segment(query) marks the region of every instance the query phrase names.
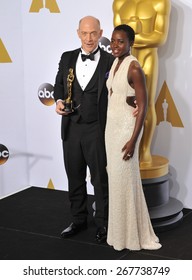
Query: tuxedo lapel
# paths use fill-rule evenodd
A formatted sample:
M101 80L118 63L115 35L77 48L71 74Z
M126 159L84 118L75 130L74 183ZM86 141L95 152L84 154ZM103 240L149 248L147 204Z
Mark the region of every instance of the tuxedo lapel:
M72 68L73 70L74 75L76 75L75 68L76 70L76 63L80 50L81 49L77 49L71 52L70 53L69 58L68 56L68 61L66 63L66 67L64 75L65 79L64 88L65 88L65 92L67 92L67 77L69 73L69 69Z
M74 50L69 61L69 68L71 68L75 69L76 63L80 50L81 49L77 49L75 50Z

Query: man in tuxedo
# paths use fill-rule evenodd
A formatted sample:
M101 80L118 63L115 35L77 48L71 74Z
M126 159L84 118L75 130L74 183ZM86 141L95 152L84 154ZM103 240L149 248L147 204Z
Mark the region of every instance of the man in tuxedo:
M96 209L94 218L97 229L96 230L95 240L99 243L106 241L107 230L108 200L108 180L106 170L106 159L104 138L104 134L106 119L108 93L106 86L106 81L109 71L114 60L113 56L99 48L98 44L102 33L99 20L91 16L86 16L80 20L77 32L81 42L81 48L66 52L62 54L59 64L59 68L56 77L54 89L54 96L56 103L56 112L62 116L61 134L63 143L64 161L66 171L68 179L69 197L71 205L71 211L73 219L71 224L60 233L62 238L70 237L87 228L87 215L88 217L87 204L86 174L88 166L90 171L91 181L94 188L95 201ZM71 88L73 107L73 113L64 111L66 108L65 101ZM70 77L69 69L72 69L73 73L72 80Z

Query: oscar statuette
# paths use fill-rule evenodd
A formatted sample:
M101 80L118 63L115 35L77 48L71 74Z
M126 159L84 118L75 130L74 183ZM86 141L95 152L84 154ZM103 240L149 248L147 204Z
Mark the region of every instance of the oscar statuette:
M71 67L69 70L69 73L67 77L67 82L68 96L64 101L64 112L68 113L72 113L74 111L73 107L72 96L72 83L74 79L73 69Z

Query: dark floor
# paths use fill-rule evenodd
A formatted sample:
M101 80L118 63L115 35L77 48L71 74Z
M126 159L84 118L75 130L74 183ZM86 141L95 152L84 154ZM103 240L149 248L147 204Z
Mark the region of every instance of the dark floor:
M96 229L92 219L92 210L93 196L89 196L89 205L90 219L88 225L88 229L69 239L60 239L60 232L70 223L71 219L69 210L68 193L64 191L45 189L47 188L32 187L0 200L0 259L3 260L95 260L192 260L192 209L183 209L183 220L178 226L170 230L157 233L163 248L156 251L140 250L142 251L132 252L128 250L124 250L120 252L114 250L106 244L99 245L94 241L95 231Z

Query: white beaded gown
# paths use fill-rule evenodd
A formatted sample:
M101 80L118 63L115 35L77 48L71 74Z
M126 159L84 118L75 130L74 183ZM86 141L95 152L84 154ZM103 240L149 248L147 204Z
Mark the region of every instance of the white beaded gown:
M114 70L119 59L114 60L107 82L108 92L108 98L107 121L106 125L105 138L107 158L107 169L109 181L109 215L108 226L107 243L115 248L115 250L120 250L124 249L137 250L145 249L154 250L159 249L161 245L157 236L156 236L152 227L142 187L139 166L138 152L139 150L139 143L142 135L142 131L137 141L133 157L127 161L122 160L123 154L122 149L131 136L134 128L136 118L132 115L133 108L126 103L126 97L135 95L134 89L128 84L127 75L130 63L137 59L131 55L125 58L114 76Z

